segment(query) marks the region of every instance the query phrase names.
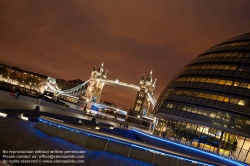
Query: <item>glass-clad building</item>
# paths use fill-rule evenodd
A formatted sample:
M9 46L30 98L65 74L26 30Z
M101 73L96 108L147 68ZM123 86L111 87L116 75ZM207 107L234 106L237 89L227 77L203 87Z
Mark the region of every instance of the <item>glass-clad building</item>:
M155 134L182 142L186 144L207 150L220 153L223 155L235 158L248 163L250 162L250 73L250 32L228 40L211 48L194 59L179 72L170 82L162 92L153 111L159 119L159 122L155 129Z

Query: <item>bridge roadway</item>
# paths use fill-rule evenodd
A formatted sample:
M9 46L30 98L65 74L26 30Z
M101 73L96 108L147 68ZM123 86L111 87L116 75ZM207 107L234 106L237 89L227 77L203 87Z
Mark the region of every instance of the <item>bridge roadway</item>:
M33 110L37 104L28 102L13 98L13 97L0 96L0 109L16 109ZM14 125L12 125L12 119L11 121L10 119L10 123L0 123L1 133L6 133L8 131L12 130L13 128L14 127L16 131L16 135L11 134L7 137L5 136L4 138L5 140L0 140L3 143L7 145L5 146L7 147L13 144L13 142L10 144L9 145L7 140L7 144L5 143L6 141L6 139L15 139L20 137L18 135L22 133L17 131L19 129L15 126L20 126L21 125L16 125L13 123ZM89 117L84 115L83 115L65 111L65 110L54 108L46 106L40 105L41 109L42 112L46 112L55 113L59 114L64 115L81 118L86 119ZM114 124L115 127L119 128L120 126L120 125L114 122L109 122L107 123ZM5 131L8 127L4 126L9 124L12 128L12 129ZM23 139L19 145L26 144L25 141L25 139ZM20 146L19 149L25 148L25 146ZM27 135L23 137L27 138L29 136ZM0 121L3 122L2 119L4 118L1 118ZM13 138L8 137L11 135ZM7 119L6 117L5 121Z

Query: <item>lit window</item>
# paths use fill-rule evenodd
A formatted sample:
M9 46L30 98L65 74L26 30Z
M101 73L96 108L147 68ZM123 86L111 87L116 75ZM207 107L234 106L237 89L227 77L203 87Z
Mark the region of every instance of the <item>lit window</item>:
M205 94L205 97L203 98L209 99L211 95L212 94Z
M208 67L204 65L204 67L203 65L201 69L206 69Z
M240 118L236 118L235 121L235 123L240 124L244 124L245 122L245 120Z
M247 88L250 89L250 84L248 84Z
M205 93L200 93L199 96L200 98L204 98L205 97Z
M209 99L216 100L217 99L217 95L211 95L211 98Z
M233 86L234 85L235 86L239 86L240 84L240 82L234 82Z
M246 83L242 83L241 82L240 87L245 88L246 88L248 84Z
M224 66L223 70L229 70L231 66Z
M197 108L193 108L192 111L192 113L196 113L198 109Z
M201 82L201 78L197 78L196 82L197 80L197 82Z
M232 70L236 70L237 68L237 66L233 66L229 69Z
M139 111L140 109L140 105L137 105L135 109L135 111Z
M214 80L209 78L207 81L207 83L212 83L213 81Z
M201 82L206 82L207 78L202 78Z
M167 108L173 108L173 104L169 104L168 103Z
M211 68L213 69L217 69L218 66L215 65Z
M210 115L210 117L214 118L216 115L214 112L211 112Z
M227 80L220 80L219 83L220 84L224 85L226 81Z
M137 103L142 103L142 100L137 100Z
M227 80L225 84L226 85L231 86L233 82L234 81L231 81Z
M238 105L244 106L244 100L239 100Z
M185 105L184 107L183 105L182 110L186 111L187 107Z
M198 78L194 78L193 80L194 82L198 82Z
M218 96L217 99L219 101L224 101L224 97L222 96Z
M186 111L191 112L192 108L190 107L188 107Z
M208 116L209 116L210 112L206 110L205 110L203 115Z
M234 98L230 98L230 103L237 104L238 104L239 100Z
M224 99L224 102L228 102L229 100L228 96L227 98L226 96Z
M219 80L218 79L214 79L212 83L217 84L218 84Z
M217 70L218 69L223 69L224 66L220 66L222 65L218 66Z
M139 95L140 97L144 97L144 93L142 92L140 92Z
M203 109L199 109L197 113L198 114L203 114L204 110Z

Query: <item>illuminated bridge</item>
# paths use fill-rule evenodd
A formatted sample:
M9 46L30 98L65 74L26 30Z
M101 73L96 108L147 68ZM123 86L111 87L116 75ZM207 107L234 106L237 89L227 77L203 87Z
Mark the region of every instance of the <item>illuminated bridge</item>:
M149 74L145 79L144 74L140 80L139 85L135 85L123 82L120 82L118 79L112 80L107 79L107 72L109 71L104 72L103 66L104 68L103 62L100 67L98 69L94 68L91 73L90 79L79 85L70 89L66 90L61 90L57 87L56 82L56 80L52 78L48 78L45 86L45 90L51 92L55 93L54 94L65 98L66 100L71 101L76 103L80 101L84 101L84 103L91 101L99 103L102 91L105 84L123 86L137 91L136 101L134 107L133 106L134 114L141 115L146 115L150 105L155 106L156 100L153 93L155 89L156 82L156 78L153 82L152 77L152 70Z

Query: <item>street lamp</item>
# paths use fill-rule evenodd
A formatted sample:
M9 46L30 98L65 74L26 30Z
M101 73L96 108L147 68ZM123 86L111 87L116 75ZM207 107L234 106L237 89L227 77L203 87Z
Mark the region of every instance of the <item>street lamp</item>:
M137 124L139 124L140 115L138 115L137 118Z

